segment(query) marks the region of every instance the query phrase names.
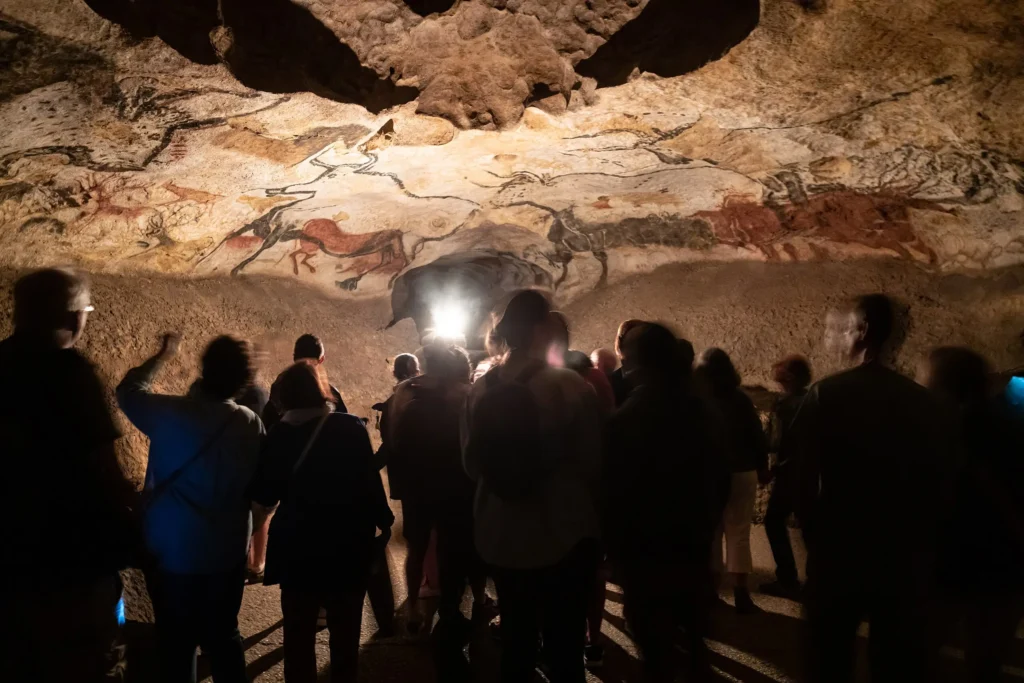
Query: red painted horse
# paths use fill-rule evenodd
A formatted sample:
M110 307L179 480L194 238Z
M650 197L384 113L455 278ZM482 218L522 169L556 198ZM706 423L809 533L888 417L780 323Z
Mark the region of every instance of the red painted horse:
M408 263L404 250L403 233L398 230L388 230L365 233L348 233L342 230L334 220L323 218L308 220L299 231L294 231L288 236L299 241L299 248L290 254L293 264L294 273L298 276L300 263L312 273L316 273L316 266L309 261L320 251L334 257L343 258L356 258L379 254L379 262L371 267L366 272L383 270L396 273L404 269ZM360 263L366 259L359 259Z

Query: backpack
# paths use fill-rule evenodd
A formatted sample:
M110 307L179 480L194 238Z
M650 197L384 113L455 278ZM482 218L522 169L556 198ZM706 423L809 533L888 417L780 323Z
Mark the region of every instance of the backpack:
M486 390L473 410L467 457L479 463L482 480L487 489L503 500L513 502L535 497L551 469L550 445L543 435L541 425L541 411L527 383L545 366L538 364L526 369L511 381L500 379L500 366L491 370L483 376Z

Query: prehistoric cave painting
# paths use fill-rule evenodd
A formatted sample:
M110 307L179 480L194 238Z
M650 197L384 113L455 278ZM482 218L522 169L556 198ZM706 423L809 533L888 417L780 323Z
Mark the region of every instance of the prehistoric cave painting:
M457 200L478 207L476 201L448 195L418 195L409 191L397 173L374 170L379 158L365 143L360 148L363 159L353 163L331 163L323 159L330 146L309 161L319 172L312 180L283 187L264 189L266 199L246 197L247 202L254 206L277 199L290 198L287 202L278 204L251 222L229 234L203 261L221 250L248 251L248 255L232 267L231 274L238 275L270 249L283 242L293 242L295 247L286 253L292 264L292 273L297 276L304 270L312 274L318 271L316 256L321 253L346 262L335 266L335 273L350 275L334 282L337 287L346 291L355 291L363 277L371 274L388 275L388 288L392 287L396 277L415 259L425 243L443 240L458 232L470 218L443 234L427 236L415 235L411 249L407 250L405 244L409 233L394 229L363 232L349 232L342 229L334 218L321 217L299 221L287 215L289 211L316 198L321 183L332 183L340 171L347 170L353 174L386 178L406 197L417 200ZM389 119L376 135L394 129ZM436 229L445 227L443 220L435 219L430 226Z
M575 254L589 253L602 265L598 286L608 283L608 250L624 247L662 247L706 251L717 245L756 250L767 260L802 259L794 243L798 239L808 246L815 258L830 259L829 244L862 246L877 251L888 251L905 260L935 265L939 261L935 251L915 232L910 219L911 209L950 213L934 202L885 193L860 193L849 190L829 190L812 196L794 176L785 178L789 195L801 199L796 201L758 203L743 197L728 198L720 209L701 211L688 216L671 213L659 213L608 221L589 221L579 218L576 207L559 210L530 201L513 202L508 206L528 206L548 212L551 222L546 235L554 250L544 256L551 267L562 269L556 287L564 282ZM608 197L603 196L589 206L598 209L612 209Z
M392 279L408 264L403 244L403 233L397 229L358 234L348 233L342 230L336 221L328 218L317 218L305 222L300 229L289 230L282 236L282 240L295 240L299 247L289 254L295 275L299 274L301 264L312 273L316 273L316 266L309 261L320 252L336 258L356 258L373 255L380 259L376 265L358 270L355 277L360 278L367 274L378 271L392 274ZM339 267L338 272L345 272Z
M740 198L727 200L722 209L698 212L694 218L708 222L718 243L741 248L757 248L769 261L782 259L779 249L794 261L800 258L791 240L799 237L808 241L809 247L818 257L827 258L829 254L823 245L828 243L863 246L875 250L888 250L907 260L922 261L934 266L938 256L915 232L910 221L910 209L946 211L932 202L885 194L867 194L845 190L826 192L806 199L803 203L770 204L762 205Z

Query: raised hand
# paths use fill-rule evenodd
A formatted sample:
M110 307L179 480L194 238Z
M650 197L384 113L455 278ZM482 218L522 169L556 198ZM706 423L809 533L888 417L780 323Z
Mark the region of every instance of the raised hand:
M158 355L161 360L168 360L172 358L177 354L181 339L179 334L175 333L167 333L162 337L161 348Z

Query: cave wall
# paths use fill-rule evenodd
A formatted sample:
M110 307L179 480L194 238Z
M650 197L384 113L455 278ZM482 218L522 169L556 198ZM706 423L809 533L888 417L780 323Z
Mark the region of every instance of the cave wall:
M890 2L886 0L764 1L751 34L701 68L676 76L660 44L686 41L684 72L702 60L688 56L712 3L644 1L461 0L440 14L396 0L274 0L248 12L228 1L218 16L198 0L176 15L160 0L127 4L146 13L141 29L117 0L46 3L6 0L0 7L0 51L6 68L0 79L0 266L19 268L64 262L111 274L171 274L191 277L271 275L298 280L341 298L386 296L403 273L448 254L484 250L510 255L548 273L557 296L566 299L673 262L817 262L882 257L916 264L936 273L978 271L1024 263L1024 6L995 0ZM637 37L653 18L660 28L652 55ZM605 84L623 80L614 67L635 64L623 84L604 88L580 74L590 69ZM749 2L733 14L752 25ZM545 45L533 50L523 30ZM413 89L395 100L389 88Z

